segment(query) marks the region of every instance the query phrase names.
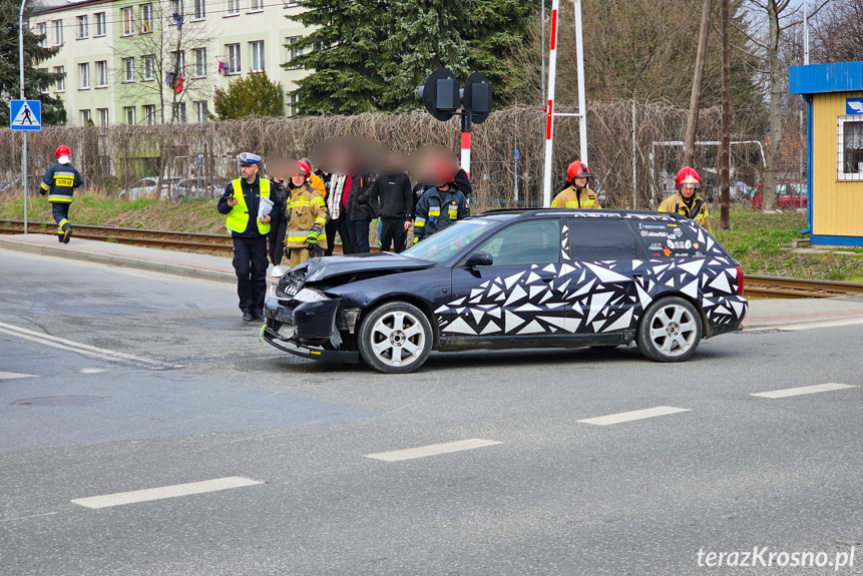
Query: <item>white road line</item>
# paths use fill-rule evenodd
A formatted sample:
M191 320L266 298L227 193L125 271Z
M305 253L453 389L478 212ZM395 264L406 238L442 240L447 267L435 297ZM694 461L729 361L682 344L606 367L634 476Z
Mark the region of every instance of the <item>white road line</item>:
M814 329L841 327L863 324L863 318L849 318L847 319L827 320L823 321L807 323L792 324L769 326L763 327L762 330L767 331L778 331L782 332L799 331Z
M137 364L156 369L173 368L173 365L134 355L117 352L80 343L43 333L36 332L5 323L0 323L0 333L5 333L26 340L104 360Z
M96 368L84 368L80 370L80 373L85 374L96 374L105 372L107 370Z
M98 509L116 506L177 497L211 492L262 484L262 482L240 477L228 477L218 479L143 490L77 499L70 502L92 509Z
M850 385L838 383L827 383L823 384L785 389L771 391L751 394L751 396L761 397L774 399L816 393L831 391L857 387L856 385Z
M0 371L0 380L13 379L25 378L29 378L36 377L36 375L30 374L26 374L10 372L4 372Z
M414 448L366 455L366 457L376 459L392 462L437 455L467 450L494 445L501 444L501 442L483 439L469 439L466 440L437 444Z
M678 408L666 406L660 406L658 407L633 411L586 419L578 420L577 422L604 426L637 420L678 413L692 411L689 409Z

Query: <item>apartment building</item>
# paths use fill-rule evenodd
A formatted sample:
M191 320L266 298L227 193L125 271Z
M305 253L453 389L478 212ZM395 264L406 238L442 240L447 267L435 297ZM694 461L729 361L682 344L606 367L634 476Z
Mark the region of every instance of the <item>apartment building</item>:
M61 48L56 56L42 63L42 67L64 74L64 78L47 91L63 99L69 125L85 125L90 122L98 126L116 124L152 125L173 122L205 122L212 109L215 88L226 89L231 80L250 74L266 72L270 79L281 82L284 91L291 91L307 72L298 68L283 69L298 54L290 46L309 32L302 25L285 18L302 10L300 2L284 0L87 0L61 5L46 5L34 11L30 21L31 30L45 35L44 45ZM293 115L297 102L287 95L285 115Z

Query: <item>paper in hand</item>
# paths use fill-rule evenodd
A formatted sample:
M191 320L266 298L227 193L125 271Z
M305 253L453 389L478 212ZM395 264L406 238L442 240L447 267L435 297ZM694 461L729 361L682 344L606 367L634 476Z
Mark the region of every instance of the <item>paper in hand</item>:
M274 205L273 201L265 197L261 196L260 198L258 214L258 219L262 220L264 216L269 215Z

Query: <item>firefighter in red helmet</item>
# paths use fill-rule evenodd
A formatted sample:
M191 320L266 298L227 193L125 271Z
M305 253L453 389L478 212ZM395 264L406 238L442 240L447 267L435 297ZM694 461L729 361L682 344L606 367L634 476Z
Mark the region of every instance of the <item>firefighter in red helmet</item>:
M567 170L567 181L569 186L558 194L551 203L551 208L590 209L601 209L596 193L587 187L587 183L591 176L589 167L578 159L570 164Z
M707 230L712 233L707 202L704 198L697 194L697 190L700 186L700 178L696 170L687 166L679 171L676 178L676 186L678 193L666 198L657 209L662 212L675 212L694 220Z
M55 154L57 161L48 169L43 177L39 192L42 195L48 194L48 200L52 207L52 213L58 227L58 241L68 243L72 234L72 227L68 219L69 208L73 198L73 191L84 183L80 173L73 166L70 159L71 153L69 148L65 145L60 145L56 150Z

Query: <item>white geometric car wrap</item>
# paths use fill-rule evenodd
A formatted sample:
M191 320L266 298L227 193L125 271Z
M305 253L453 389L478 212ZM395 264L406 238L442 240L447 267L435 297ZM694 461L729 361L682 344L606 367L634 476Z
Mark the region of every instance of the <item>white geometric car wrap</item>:
M688 228L703 249L703 257L577 262L569 260L569 231L565 225L561 230L561 262L544 265L530 265L520 272L490 277L466 295L458 297L434 311L442 334L469 336L501 336L557 334L598 334L636 328L641 316L653 300L663 295L680 294L699 304L711 325L731 324L746 314L748 304L744 298L737 295L738 275L735 263L714 247L715 241L696 224ZM650 221L682 225L679 220L662 220L661 216L652 215ZM600 212L595 215L579 214L578 217L602 217ZM633 214L628 216L636 219L644 216Z

